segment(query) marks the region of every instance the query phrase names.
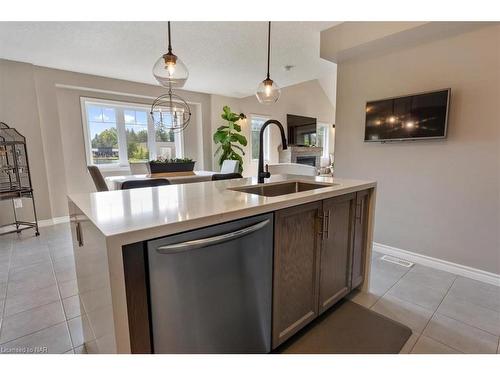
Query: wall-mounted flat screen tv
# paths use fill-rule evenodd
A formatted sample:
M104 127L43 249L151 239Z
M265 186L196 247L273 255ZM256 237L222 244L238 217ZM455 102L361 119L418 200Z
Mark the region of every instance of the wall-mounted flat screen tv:
M292 145L301 146L309 146L316 145L317 129L317 122L316 118L287 114L288 144Z
M450 95L451 89L444 89L442 90L386 99L372 101L366 102L365 142L381 142L446 138Z

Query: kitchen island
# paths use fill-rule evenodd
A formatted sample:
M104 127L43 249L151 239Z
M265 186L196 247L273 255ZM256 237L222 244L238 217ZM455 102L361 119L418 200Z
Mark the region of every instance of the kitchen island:
M158 282L152 268L160 264L150 257L161 252L159 248L167 248L171 251L180 246L200 247L200 240L185 241L183 245L169 244L169 239L189 234L203 228L208 232L206 240L218 241L229 233L210 232L215 228L246 220L245 226L233 232L243 237L245 232L266 224L271 234L270 267L265 277L254 277L257 286L269 279L270 291L264 297L259 289L251 291L265 302L258 306L265 329L261 335L266 342L265 351L274 349L338 301L355 287L366 288L369 278L376 182L368 181L286 175L273 176L264 184L257 184L256 178L250 178L74 195L68 196L79 292L84 318L84 341L89 353L161 353L159 338L164 333L158 329L164 322L158 322L164 307L169 307L167 294L165 306L157 306ZM185 291L181 282L177 286L176 301L182 300L182 296L198 294L186 277ZM194 326L182 327L186 335L193 334ZM167 240L161 246L153 249L151 244ZM181 331L177 331L177 339L182 342ZM255 241L263 237L253 233ZM213 352L200 349L193 352ZM170 281L164 288L173 287ZM172 310L177 316L184 313ZM178 352L190 352L181 348Z

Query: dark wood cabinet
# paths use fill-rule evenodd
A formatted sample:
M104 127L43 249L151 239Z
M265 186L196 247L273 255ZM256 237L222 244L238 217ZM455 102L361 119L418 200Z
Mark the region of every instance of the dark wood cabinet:
M320 256L319 313L322 313L349 293L351 287L350 283L351 275L351 252L353 241L355 210L356 194L352 193L324 200L323 203L324 227Z
M293 207L277 211L275 215L275 236L273 290L273 314L272 345L274 349L295 333L314 319L318 314L318 279L319 275L318 268L319 262L320 232L322 201Z
M273 312L272 347L277 347L345 296L354 288L358 287L364 281L370 190L355 192L311 203L276 211L275 218L274 270L273 283Z
M356 197L355 220L353 241L352 260L352 265L351 288L353 289L361 285L364 280L365 270L365 257L367 244L368 208L369 190L365 190L356 193Z

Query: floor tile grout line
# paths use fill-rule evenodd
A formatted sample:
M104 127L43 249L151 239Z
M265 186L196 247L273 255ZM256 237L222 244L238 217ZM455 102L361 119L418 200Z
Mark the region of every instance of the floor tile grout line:
M425 331L436 314L439 308L455 283L456 279L457 279L458 275L455 275L455 277L452 283L448 289L446 293L437 307L433 313L433 314L422 331L422 335L423 335L432 339L436 341L437 342L462 353L464 353L462 351L448 344L444 343L437 339L433 337L428 336L424 334ZM450 317L447 317L452 319L461 323L466 324L466 323ZM447 315L443 314L441 315L443 315Z
M0 338L4 327L4 322L5 318L10 318L18 314L25 313L32 310L52 304L58 302L60 303L63 310L64 317L64 321L69 334L69 328L67 323L67 319L62 302L58 286L57 286L59 298L59 301L53 301L49 303L45 304L10 315L7 317L4 316L7 303L7 298L5 298L5 301L2 314L2 325L0 328ZM60 321L60 322L26 334L7 341L0 344L0 345L4 345L12 341L25 337L29 335L34 334L62 323L64 322ZM50 261L51 267L51 271L55 281L56 286L57 284L57 279L55 275L55 271L53 265L52 260ZM12 252L14 247L12 244L11 251L11 258L10 258L8 278L9 280L10 271L10 267L12 256ZM9 284L7 280L6 297L9 289ZM43 288L36 288L35 291ZM72 341L71 343L72 349L73 347ZM69 340L71 341L71 335Z
M52 301L50 302L41 304L25 310L17 312L13 314L7 316L3 316L3 318L10 318L19 314L28 312L29 311L33 310L58 302L58 301ZM48 288L52 286L56 286L58 284L56 283L48 285L45 287L39 288L31 290L25 291L28 292L35 292L45 288ZM59 302L61 302L61 306L62 305L62 301L59 296ZM62 306L63 309L63 313L64 311L64 306ZM5 310L5 305L4 308Z
M59 301L55 300L50 302L49 302L38 305L25 310L19 311L13 314L7 315L6 315L2 318L10 318L22 313L25 313L38 308L44 307L51 304L58 302ZM37 291L45 288L39 288L32 291ZM46 286L48 288L55 285L54 283L53 285ZM28 292L33 292L31 291L30 291Z
M455 277L452 283L446 292L442 299L440 303L434 311L432 315L426 324L426 325L418 335L417 339L408 353L412 353L411 352L418 341L423 334L423 333L434 316L435 313L439 307L453 285L456 279L456 275L454 275ZM390 292L390 290L394 288L394 286L398 284L403 278L405 276L413 269L413 265L409 270L402 275L377 301L377 302L384 297ZM400 300L404 302L410 303L419 307L424 308L424 307L412 302L406 301L395 296L394 296L389 295L392 297ZM455 348L451 348L454 349L455 351ZM419 263L414 263L417 264ZM413 334L413 329L412 332Z
M412 266L402 275L398 278L394 284L381 296L377 299L377 301L369 308L371 309L385 296L386 296L389 291L406 275L410 272L413 267L414 266ZM408 352L408 354L410 354L416 344L418 340L421 336L422 334L420 333L416 333L418 336L414 343L411 347ZM414 333L412 329L412 334Z
M401 279L411 271L411 269L408 269L407 271L396 280L394 284L392 284L390 288L381 296L380 296L379 300L386 296L389 292Z
M481 308L500 315L500 311L496 310L495 309L476 302L474 304L473 302L468 300L469 299L460 295L453 294L447 293L454 298L460 299L462 301L466 301L464 302L470 303L477 306Z
M19 269L22 269L36 266L49 262L46 260L38 262L37 262L26 265L21 266L13 267L14 272L19 272Z
M62 300L61 294L59 289L58 280L55 274L55 270L54 268L53 261L49 254L52 275L53 275L58 292L59 301L55 301L35 307L31 309L28 309L18 313L10 315L9 317L38 308L54 303L59 302L63 311L64 320L52 325L43 328L39 330L34 331L5 342L1 343L0 346L33 334L35 334L44 330L51 328L60 324L65 323L66 328L68 336L70 340L71 350L75 350L69 329L68 321ZM12 254L14 247L12 244L11 251L11 256L9 260L9 267L8 278L10 273L10 266ZM8 289L9 285L7 281L6 296L7 296ZM3 316L5 310L6 302L4 305L2 316ZM36 291L42 288L37 288L39 289L33 289ZM0 328L0 336L1 334L1 327ZM31 265L36 265L35 263ZM29 265L25 267L32 266ZM1 325L3 326L3 321Z
M462 351L438 340L430 336L424 335L424 332L436 314L439 308L447 296L450 295L450 292L459 276L455 274L450 273L453 277L453 281L447 289L442 298L438 306L434 310L432 315L426 324L421 333L418 333L419 337L424 336L428 337L452 349L462 353ZM410 269L404 274L382 295L377 300L370 308L371 310L379 300L388 295L404 302L410 303L417 306L430 310L432 310L415 303L411 301L407 301L403 299L388 294L392 289L412 270ZM439 314L458 322L468 326L472 328L478 329L493 336L498 337L498 344L496 345L500 345L500 337L495 334L461 321L455 318L449 316L440 312ZM481 305L483 307L491 311L495 312L495 310L489 309ZM417 340L411 350L412 350L418 340ZM417 284L422 285L421 282Z
M450 286L446 291L447 294L449 290L454 283L458 275L454 274L450 272L440 270L431 267L425 266L419 263L415 263L415 265L426 267L434 271L439 271L445 273L447 273L453 276L453 281ZM437 291L442 291L442 290L422 283L417 281L413 281L413 283L417 284L420 286ZM413 265L410 270L403 275L398 281L397 283L398 283L413 270ZM415 271L416 274L419 271Z
M420 334L416 334L417 336L417 338L413 344L409 349L407 354L412 354L413 349L419 340L422 335L421 332Z
M29 333L4 342L0 343L0 347L3 345L10 343L13 341L29 336L40 332L44 330L52 328L63 323L67 323L67 320L63 321L61 321L59 322L43 328ZM71 345L72 347L74 346L72 345Z
M431 317L424 328L424 329L422 332L426 329L430 322L433 318L437 312L439 308L442 304L446 297L447 295L448 297L449 292L455 283L457 277L455 276L454 280L453 281L442 298L440 302L434 311Z
M428 307L413 301L409 301L406 299L402 298L402 297L389 294L389 293L398 283L404 279L405 274L402 278L398 280L398 282L391 287L384 295L385 296L386 294L392 297L394 297L406 302L411 303L422 308L430 311L434 309L432 308ZM417 284L422 287L434 290L435 291L439 291L437 290L439 289L426 286L421 283L415 282L415 284ZM444 298L448 293L448 292L451 287L451 285L445 292L440 302L436 308L435 309L437 309L440 305ZM452 284L452 286L454 282L453 280Z
M7 270L7 277L5 291L4 296L4 300L2 310L0 316L0 338L2 333L5 323L5 318L4 316L6 308L7 302L7 296L9 284L10 268L12 256L13 249L14 245L12 239L11 242L9 256L9 264Z
M435 341L442 345L455 351L459 352L459 354L468 354L464 352L451 346L448 344L442 342L432 337L425 335L422 333L419 338L423 336L427 338ZM412 349L412 351L418 341L417 339L417 341ZM439 353L442 354L444 353Z
M49 250L49 255L52 266L52 268L56 282L56 284L59 296L60 303L61 303L65 320L65 323L67 334L70 340L71 348L73 351L73 355L74 353L74 348L75 348L73 340L70 329L69 328L68 318L61 293L59 283L59 281L55 273L54 261L52 257Z
M448 318L456 321L473 328L478 329L484 332L494 336L498 337L500 343L500 336L481 328L462 321L446 314L441 312L439 312L439 314L447 317ZM459 275L455 275L455 278L452 284L448 289L440 304L439 304L431 318L432 319L437 312L442 303L447 296L450 295L450 291L458 278ZM489 309L481 305L479 306L493 312L497 312L495 310Z
M378 297L374 303L369 307L370 310L389 292L409 271L410 273L411 268L410 268L402 275L401 275L389 289L380 296L376 296ZM373 264L373 260L372 258L371 265Z
M448 318L472 328L476 329L495 337L499 338L500 336L494 333L487 331L486 330L475 326L468 323L462 321L454 317L452 317L444 313L440 312L437 314L439 314ZM435 312L437 313L437 311Z

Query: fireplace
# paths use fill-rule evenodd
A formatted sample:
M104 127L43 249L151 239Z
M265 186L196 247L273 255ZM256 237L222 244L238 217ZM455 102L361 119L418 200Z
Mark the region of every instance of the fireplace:
M301 164L308 165L316 167L316 156L297 156L296 159L296 163Z
M289 145L287 149L283 151L280 147L279 156L279 163L295 163L309 165L320 169L321 159L323 148L321 147L311 147L303 146Z

